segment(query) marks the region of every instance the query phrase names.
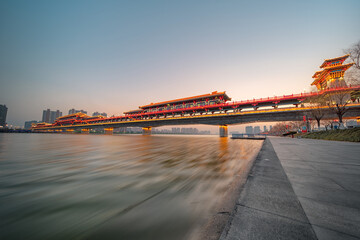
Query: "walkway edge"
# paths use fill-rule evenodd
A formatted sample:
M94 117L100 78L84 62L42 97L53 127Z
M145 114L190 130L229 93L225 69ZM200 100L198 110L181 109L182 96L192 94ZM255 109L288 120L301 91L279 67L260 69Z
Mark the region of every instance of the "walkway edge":
M221 235L219 240L239 239L317 239L314 231L303 209L279 160L269 139L265 140L261 149L253 164L247 178L246 182L242 185L240 194L230 218Z
M218 240L231 219L237 203L238 198L247 180L249 174L263 146L264 142L262 139L262 144L258 152L249 160L248 164L243 167L240 174L235 177L233 182L229 185L224 198L215 208L215 212L214 214L201 229L188 239L197 239ZM241 141L240 139L235 141Z

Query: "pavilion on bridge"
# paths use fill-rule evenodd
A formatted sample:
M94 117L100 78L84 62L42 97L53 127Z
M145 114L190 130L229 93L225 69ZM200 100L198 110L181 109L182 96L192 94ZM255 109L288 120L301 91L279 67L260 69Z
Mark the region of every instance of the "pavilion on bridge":
M319 67L323 69L321 70L316 72L313 76L314 80L311 85L315 85L319 91L324 90L330 88L343 87L347 87L347 86L344 80L344 75L345 71L351 67L354 63L343 64L346 59L351 55L348 54L343 56L335 58L329 59L324 60L323 64Z
M124 112L125 116L133 114L145 113L162 111L171 110L175 110L179 109L197 107L201 107L207 105L212 105L224 103L232 99L228 96L225 91L221 92L214 91L213 93L200 95L190 97L171 100L155 103L151 103L147 105L141 106L135 110Z

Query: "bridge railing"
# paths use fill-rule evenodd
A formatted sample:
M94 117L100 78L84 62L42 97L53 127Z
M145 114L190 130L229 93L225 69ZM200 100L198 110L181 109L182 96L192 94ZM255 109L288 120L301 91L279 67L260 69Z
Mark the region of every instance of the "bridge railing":
M156 111L146 112L137 114L133 114L128 116L117 116L109 118L105 118L98 121L105 122L109 119L128 119L150 115L160 115L172 113L178 113L182 111L187 111L203 109L216 108L232 107L233 106L251 104L256 104L266 102L272 102L275 104L279 101L289 100L296 99L301 100L299 99L323 94L326 92L346 90L357 88L360 88L360 85L350 86L348 87L344 87L332 88L328 89L318 92L314 92L295 94L288 95L278 96L263 98L251 99L224 103L209 105L211 104L207 104L202 106L184 107L175 109Z
M323 94L327 92L346 90L357 88L360 88L360 85L345 87L331 88L318 92L314 92L295 94L288 95L278 96L263 98L251 99L224 103L209 105L211 104L202 105L204 106L183 107L175 109L164 110L158 111L154 111L143 113L130 115L136 117L140 117L146 115L162 114L169 113L193 110L213 108L231 107L231 106L251 104L256 104L264 102L274 102L274 104L279 101L290 100L294 99L301 100L304 98Z
M185 107L174 109L135 114L124 116L116 116L107 118L99 119L95 121L88 120L90 121L83 120L82 124L105 123L116 121L128 121L137 120L134 118L139 118L150 115L154 116L159 115L164 115L174 113L178 114L182 112L185 113L189 113L190 110L196 113L196 110L200 110L207 109L211 111L219 109L220 111L226 108L232 107L233 108L237 108L242 105L247 105L251 104L255 106L260 103L268 102L276 104L282 101L295 99L297 100L301 100L305 98L324 94L324 93L337 91L354 90L360 89L360 85L349 85L349 87L343 87L331 88L316 92L303 93L263 98L252 99L237 101L230 102L217 104L208 104L201 106Z

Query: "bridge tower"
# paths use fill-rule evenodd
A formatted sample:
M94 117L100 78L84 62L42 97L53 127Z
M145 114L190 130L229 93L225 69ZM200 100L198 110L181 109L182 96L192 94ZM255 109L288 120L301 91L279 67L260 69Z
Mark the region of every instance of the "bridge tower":
M104 128L104 133L110 135L114 134L113 133L113 128Z
M219 133L220 137L228 137L228 126L226 125L220 125L219 128Z
M142 135L151 135L151 133L152 127L143 127L142 130Z
M344 75L345 71L351 67L354 63L343 64L343 63L350 55L348 54L341 57L334 58L330 59L326 59L320 67L322 70L316 72L313 76L314 80L311 85L315 85L319 91L324 90L328 88L343 87L347 87L347 86L344 80Z

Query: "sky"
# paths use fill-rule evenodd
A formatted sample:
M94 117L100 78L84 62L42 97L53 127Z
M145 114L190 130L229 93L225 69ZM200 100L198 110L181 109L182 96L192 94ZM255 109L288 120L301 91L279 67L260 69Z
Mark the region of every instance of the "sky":
M219 91L225 91L234 100L242 100L309 91L313 73L318 70L324 59L345 55L343 50L360 40L360 1L354 0L255 1L183 0L179 1L137 0L122 1L98 0L28 1L0 0L0 103L8 106L7 123L19 126L30 120L41 120L43 109L60 110L65 116L71 108L87 110L91 114L96 111L105 112L109 115L121 115L124 111L136 109L145 104Z

